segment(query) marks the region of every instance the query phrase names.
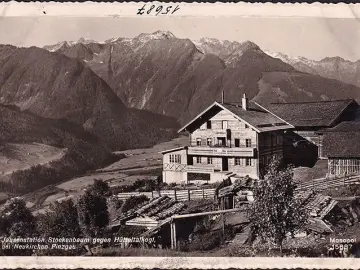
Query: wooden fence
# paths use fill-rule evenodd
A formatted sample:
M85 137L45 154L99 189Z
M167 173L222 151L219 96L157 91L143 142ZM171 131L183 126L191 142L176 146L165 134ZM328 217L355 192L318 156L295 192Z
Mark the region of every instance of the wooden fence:
M353 176L338 178L327 178L315 179L307 182L299 183L298 184L298 190L310 189L315 190L322 190L333 187L338 187L348 185L355 185L360 184L360 175L355 175L357 176Z
M199 189L189 190L191 189L185 190L163 190L147 192L137 192L119 193L115 195L120 199L126 199L132 196L139 196L143 195L151 199L156 198L161 196L165 196L165 195L178 201L185 201L201 199L214 199L215 193L215 188L211 189Z

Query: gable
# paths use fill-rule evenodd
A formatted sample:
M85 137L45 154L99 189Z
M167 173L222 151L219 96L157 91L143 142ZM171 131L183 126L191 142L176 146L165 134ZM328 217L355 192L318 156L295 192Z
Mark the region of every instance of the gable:
M189 132L193 132L194 130L198 129L210 119L222 110L223 109L219 107L215 101L213 104L212 104L207 108L199 114L189 122L181 128L178 132L189 131Z
M264 110L255 104L249 104L249 108L245 110L238 104L220 104L215 102L202 112L191 121L181 128L178 132L187 131L192 132L200 127L215 116L222 111L226 112L227 118L230 115L241 122L246 124L258 133L263 132L269 131L289 129L294 127L285 122L278 117Z

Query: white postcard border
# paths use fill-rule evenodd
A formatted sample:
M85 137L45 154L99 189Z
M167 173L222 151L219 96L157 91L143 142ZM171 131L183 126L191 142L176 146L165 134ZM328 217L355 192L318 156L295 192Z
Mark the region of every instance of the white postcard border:
M266 268L283 268L290 269L294 268L311 269L360 269L360 259L350 258L300 258L290 257L286 258L234 257L114 257L0 257L0 266L7 269L22 268L26 269L39 268L71 269L84 268L97 269L132 268L151 269L155 268L166 269L191 268L206 269L218 269L239 268L243 269ZM323 4L319 3L307 4L287 4L257 3L253 4L241 2L243 3L172 3L181 6L181 10L177 13L170 16L180 18L186 16L232 16L255 17L302 17L325 18L344 18L352 19L360 17L360 4ZM96 3L92 2L78 3L56 3L52 2L46 3L37 2L27 3L7 2L9 3L0 3L0 12L2 17L40 17L52 16L75 17L137 17L136 12L144 3ZM157 3L172 4L169 2L152 2ZM154 17L154 15L146 15L142 17Z
M22 268L25 269L48 269L52 268L57 269L76 269L80 268L95 269L128 269L132 268L149 269L157 268L162 269L177 269L181 268L186 269L194 268L199 269L227 269L231 268L246 269L272 269L276 268L287 269L293 269L297 268L306 269L359 269L360 263L360 259L350 258L298 258L292 257L284 258L274 257L270 258L256 257L181 257L90 257L0 257L0 264L3 268L10 269Z
M214 3L174 3L166 1L161 2L157 1L142 2L106 3L99 3L91 2L77 3L35 2L26 3L10 1L10 2L0 3L0 13L2 17L19 17L24 16L37 17L41 16L45 17L54 16L77 17L138 17L136 10L144 4L155 4L178 5L182 8L175 14L163 16L173 17L192 16L197 17L232 16L255 17L302 17L325 18L348 18L352 19L360 17L360 4L344 4L346 3L332 4L314 3L310 4L302 3L279 3L275 4L271 3L247 3L243 2L235 3L222 3L218 2ZM151 14L149 15L145 13L140 17L154 17L155 15Z

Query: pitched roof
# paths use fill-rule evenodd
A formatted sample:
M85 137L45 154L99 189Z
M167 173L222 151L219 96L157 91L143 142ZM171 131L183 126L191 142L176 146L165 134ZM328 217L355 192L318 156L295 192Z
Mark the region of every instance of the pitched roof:
M347 158L360 158L360 131L351 131L349 132L330 132L324 133L323 138L323 152L324 156L330 157Z
M233 104L221 104L221 105L247 123L257 129L261 132L280 129L288 129L293 127L290 126L285 122L278 117L271 114L261 108L255 104L249 101L249 108L246 110L243 109L241 105Z
M215 102L207 108L178 131L180 132L185 130L192 125L194 125L196 121L202 117L205 119L209 119L210 118L221 110L225 110L231 113L233 116L249 125L251 127L258 132L263 132L275 130L288 129L293 128L293 127L278 117L268 112L260 107L256 104L251 102L248 103L248 109L244 110L241 105L232 103L226 103L222 104ZM209 113L212 109L215 112L212 114Z
M334 127L325 129L319 131L319 133L338 132L360 132L360 122L350 121L345 121L340 123Z
M323 150L324 156L330 157L347 158L351 158L360 157L360 122L349 121L345 121L340 123L334 127L321 130L317 133L323 133Z
M322 101L310 102L279 103L271 103L265 107L274 114L288 122L296 127L304 127L308 126L321 127L330 127L334 122L351 103L356 102L352 99L345 99L343 100Z
M189 147L186 146L183 146L175 148L165 150L158 153L164 154L172 152L174 152L186 149Z

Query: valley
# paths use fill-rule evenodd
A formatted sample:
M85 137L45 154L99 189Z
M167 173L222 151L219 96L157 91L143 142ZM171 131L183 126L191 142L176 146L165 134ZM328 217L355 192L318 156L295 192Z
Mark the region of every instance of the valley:
M157 152L180 143L173 140L179 127L224 94L225 101L238 102L244 92L251 100L264 104L271 102L306 101L351 98L360 99L360 89L353 84L347 84L340 73L338 77L311 72L297 67L289 57L265 52L256 44L250 41L239 42L209 38L202 38L198 40L182 39L167 31L157 31L153 33L144 33L132 38L116 37L102 42L81 38L76 42L66 41L43 47L18 48L10 45L0 45L0 107L3 118L0 124L1 166L0 182L16 186L2 186L9 194L22 194L39 190L51 185L66 193L83 189L96 178L105 180L115 187L141 176L157 174L161 171L161 155ZM35 179L20 190L15 187L29 175ZM54 175L48 179L38 180L32 174Z
M2 164L0 168L2 183L16 183L29 174L53 174L52 179L33 180L36 184L29 184L24 188L19 189L9 186L3 188L12 194L35 192L51 185L66 193L83 189L96 178L103 179L115 186L135 179L140 175L160 174L161 168L161 156L158 152L178 143L169 140L175 137L178 128L224 94L225 101L239 101L243 92L252 100L265 104L271 102L306 101L350 98L360 99L360 89L352 84L345 84L341 78L329 79L296 67L290 58L265 52L257 45L251 41L235 42L204 37L199 40L181 39L167 31L157 31L153 33L144 33L132 38L117 37L101 42L82 38L76 42L66 41L43 47L18 48L10 45L0 45L0 107L3 118L0 124L0 142L5 152L1 153Z
M137 179L155 179L162 174L162 156L160 152L170 148L175 148L180 146L187 145L188 138L184 136L180 136L170 141L158 144L151 148L127 150L114 153L123 156L120 160L101 168L71 179L62 181L59 184L50 186L33 193L25 195L24 197L35 213L43 213L52 202L64 200L68 198L77 199L84 191L88 187L94 183L94 180L102 180L108 183L111 189L134 183ZM37 199L41 196L41 200Z

